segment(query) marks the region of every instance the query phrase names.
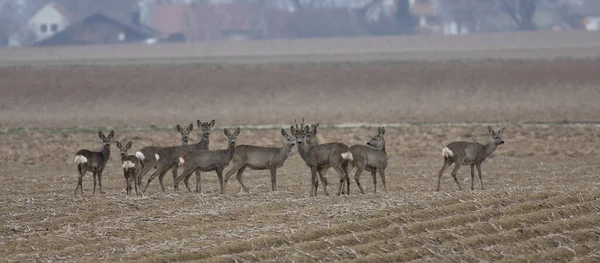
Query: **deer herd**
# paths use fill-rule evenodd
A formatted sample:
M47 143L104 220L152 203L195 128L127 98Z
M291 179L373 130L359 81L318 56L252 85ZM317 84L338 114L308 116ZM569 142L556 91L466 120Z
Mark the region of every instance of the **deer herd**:
M209 150L210 134L215 125L215 120L204 122L197 120L197 126L202 132L201 140L194 144L189 144L189 136L195 127L191 123L186 129L177 124L177 130L181 136L181 145L171 146L146 146L132 156L127 153L132 147L131 140L124 145L117 140L115 145L119 148L127 195L131 195L133 189L138 196L142 187L145 193L151 183L157 176L162 190L166 191L162 180L168 171L172 171L174 190L179 190L179 184L182 180L190 193L189 180L195 173L196 192L201 192L201 172L215 171L220 185L220 193L224 195L226 182L235 172L237 180L244 191L248 193L248 188L243 184L242 176L246 168L254 170L269 170L271 177L271 190L276 192L277 186L276 176L277 169L283 166L294 146L310 171L311 177L311 189L310 196L316 196L320 181L325 195L329 195L327 188L328 182L325 175L330 167L340 176L336 195L350 194L350 172L355 169L354 179L361 194L365 193L360 181L360 176L364 170L370 172L373 179L374 192L377 192L377 172L381 178L384 191L387 192L386 179L386 170L388 163L388 157L385 146L385 127L379 127L376 135L366 143L349 146L341 142L320 143L317 137L319 123L307 125L303 123L290 126L290 133L285 129L280 129L283 142L282 147L268 147L248 145L236 145L236 140L241 131L239 127L232 131L225 128L224 133L228 140L227 149ZM495 131L489 126L490 141L485 145L476 142L456 141L449 144L441 150L444 162L438 176L437 191L439 191L443 172L454 163L451 174L459 189L463 190L456 176L461 165L470 165L471 173L471 190L474 190L475 170L476 166L481 185L484 190L480 164L504 142L501 136L505 128ZM106 137L100 130L99 137L102 141L101 151L79 150L74 159L79 175L75 195L79 189L83 195L82 180L87 171L93 172L94 184L93 193L95 194L97 182L100 194L102 190L102 173L110 157L110 147L114 134L113 130ZM144 186L143 178L151 169L155 169ZM223 175L223 171L231 163L231 169Z

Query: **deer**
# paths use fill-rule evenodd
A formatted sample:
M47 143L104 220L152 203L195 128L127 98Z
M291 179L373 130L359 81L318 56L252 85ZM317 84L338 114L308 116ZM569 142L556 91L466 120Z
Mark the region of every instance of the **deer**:
M283 138L283 147L264 147L248 145L240 145L236 147L232 168L226 173L224 181L226 185L232 175L237 172L237 176L236 177L244 192L249 192L242 180L242 174L247 167L253 170L270 170L272 191L276 191L276 172L278 168L282 167L289 156L296 143L295 137L289 135L285 129L281 129L281 134Z
M93 172L94 185L93 194L95 194L96 188L96 179L98 179L99 191L102 194L106 193L102 191L102 173L110 156L110 149L111 141L114 136L114 131L111 131L107 137L99 130L99 137L102 141L103 148L99 151L92 151L85 149L81 149L75 154L74 161L77 167L79 175L77 187L74 194L76 195L79 188L83 196L83 188L82 184L83 178L87 171Z
M312 197L317 195L318 182L317 179L317 173L321 176L330 167L334 168L340 177L340 181L337 194L339 196L344 192L349 195L349 185L348 183L345 192L343 188L345 182L349 181L348 170L349 167L348 162L352 161L353 157L348 146L340 142L312 145L306 143L308 136L313 134L309 126L304 126L303 122L300 129L291 125L290 131L296 138L297 147L298 147L301 158L305 161L305 164L311 169L311 191L310 196ZM321 179L324 185L324 194L328 196L326 180Z
M201 139L198 143L189 145L189 144L178 146L163 147L156 152L153 159L155 160L153 166L158 169L159 161L160 163L159 156L165 156L169 154L169 153L178 155L184 152L191 150L208 150L209 144L209 139L210 133L215 124L215 120L213 120L209 123L210 122L202 122L198 120L197 123L198 127L202 130L202 135ZM163 179L167 171L172 168L179 169L174 165L167 169L164 173L159 173L159 180L161 187L162 191L165 191ZM174 190L179 190L178 185L179 184L175 183L177 176L177 170L174 170L173 173ZM156 176L151 176L147 183L150 183ZM196 177L198 181L200 176L200 175L197 172ZM147 184L144 188L144 193L147 188ZM154 175L158 172L156 171L151 175ZM162 151L166 151L161 154L158 154Z
M363 170L370 171L373 178L375 194L377 191L377 180L376 173L378 172L381 177L384 189L387 194L387 190L385 178L385 169L387 168L388 158L385 147L385 142L384 137L385 131L385 127L378 127L378 134L368 141L366 145L354 145L350 147L353 158L353 162L350 162L351 167L349 169L350 172L354 166L356 168L355 179L357 185L361 193L364 194L364 190L360 183L360 176Z
M481 189L484 190L482 179L481 165L483 161L495 151L498 146L505 143L501 136L505 128L502 128L496 132L488 125L488 131L490 135L489 142L485 145L477 142L455 141L450 143L442 149L442 154L444 158L444 162L443 166L439 172L438 177L437 191L440 191L441 178L444 171L454 163L454 167L451 174L461 192L462 188L456 176L461 165L470 165L471 179L471 190L474 190L474 167L476 167L481 185Z
M176 182L178 183L182 180L184 180L185 185L189 192L191 192L188 182L190 177L193 172L198 171L208 172L209 171L216 171L220 186L220 193L224 195L224 189L223 172L226 166L228 166L235 154L236 150L236 139L240 132L239 126L234 133L230 133L228 129L224 129L224 133L228 140L228 145L227 149L211 150L193 150L183 153L176 162L178 166L183 167L184 170L182 174L178 176ZM196 192L201 192L200 178L197 178L196 185Z
M139 173L144 167L143 161L146 157L142 153L138 151L135 155L128 155L127 152L132 146L132 141L130 141L124 146L118 141L116 141L116 146L119 148L121 157L121 165L123 169L126 186L126 195L129 196L131 195L132 188L131 184L134 184L136 196L139 196L138 187L138 182L137 177Z

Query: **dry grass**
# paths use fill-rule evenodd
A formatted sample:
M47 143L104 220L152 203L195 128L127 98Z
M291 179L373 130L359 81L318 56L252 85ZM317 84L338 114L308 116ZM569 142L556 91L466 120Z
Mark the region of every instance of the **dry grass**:
M600 120L600 77L597 73L600 59L508 61L502 60L392 63L377 62L232 65L83 66L75 67L17 67L0 69L0 76L3 80L0 102L0 126L4 128L25 127L137 127L153 125L165 127L198 119L215 118L218 125L288 123L294 118L302 116L325 123L370 122L459 122L594 121Z
M122 175L114 152L104 177L105 195L91 195L91 176L85 176L83 196L72 196L77 179L71 157L78 148L97 148L99 143L95 132L16 133L3 135L5 143L0 150L3 161L0 201L5 204L0 210L0 251L5 261L108 261L125 260L162 262L167 261L206 260L214 262L249 261L354 261L358 262L518 260L542 261L597 260L599 247L600 197L599 157L600 127L593 125L509 125L505 134L506 143L483 165L485 190L459 192L447 173L443 179L443 192L435 193L436 173L442 165L439 148L452 140L487 140L483 126L428 125L386 129L390 164L387 177L389 194L373 194L370 175L361 177L368 194L360 196L354 183L350 197L323 196L321 189L317 198L309 198L309 172L295 151L278 174L278 191L271 192L267 171L247 171L244 177L251 193L241 193L235 179L229 183L227 195L217 195L218 184L214 173L202 173L203 194L167 191L160 192L157 182L153 182L145 197L125 198ZM116 139L133 140L135 149L154 143L177 144L176 131L129 131L117 131ZM323 129L320 133L323 141L341 140L349 144L363 143L375 129L358 128L354 129ZM244 130L239 137L239 144L279 145L277 130ZM225 146L225 137L218 128L212 136L212 149ZM470 183L467 166L459 171L459 179L465 188ZM337 176L330 171L328 180L334 184ZM166 184L172 182L167 175Z

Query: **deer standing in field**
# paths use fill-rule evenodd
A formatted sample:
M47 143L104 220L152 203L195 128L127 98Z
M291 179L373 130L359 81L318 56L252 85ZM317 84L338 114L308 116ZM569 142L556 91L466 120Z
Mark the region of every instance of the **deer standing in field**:
M311 128L302 124L300 129L291 125L291 132L296 138L300 154L305 163L311 170L311 183L312 183L310 196L316 196L318 187L317 172L320 176L324 175L324 171L330 167L333 167L340 176L340 183L339 183L337 195L341 195L343 192L349 195L349 183L344 191L344 183L349 181L348 170L349 167L348 162L353 160L353 157L348 146L340 142L312 145L306 143L308 139L308 135L312 135ZM325 194L328 195L327 189L326 180L322 180Z
M240 145L236 147L235 154L233 158L233 162L232 169L227 172L225 176L225 184L227 184L228 180L233 174L237 172L236 178L245 192L249 192L242 180L242 174L247 167L253 170L270 170L271 178L272 191L276 191L276 170L281 167L289 156L293 147L295 146L296 141L295 137L289 135L285 129L281 129L281 134L283 137L283 146L278 148L276 147L265 147L246 145Z
M83 193L82 180L87 171L93 172L94 185L93 192L95 195L96 183L97 178L98 180L99 188L99 192L103 194L101 180L103 171L106 164L109 159L110 155L110 147L111 141L114 136L114 131L111 131L107 138L100 130L99 137L102 141L103 146L101 151L92 151L85 149L79 150L75 155L74 160L78 170L79 175L78 182L77 186L75 190L75 195L77 194L77 190L80 189L82 195Z
M138 182L137 177L139 173L144 167L143 161L145 157L142 152L137 151L135 155L128 155L127 152L132 146L132 142L130 141L124 146L118 141L116 141L116 146L119 148L121 157L121 165L123 169L126 186L126 195L129 196L131 195L132 188L131 184L133 183L135 190L136 196L140 195L139 194L138 189Z
M176 165L172 165L164 171L158 173L158 167L162 157L167 157L171 154L176 155L176 157L190 150L208 150L209 144L209 138L211 130L215 124L215 120L213 120L209 123L210 122L200 122L198 119L197 124L202 131L202 135L201 140L197 143L189 145L188 144L177 146L163 147L157 151L154 155L154 160L153 167L157 168L149 179L147 183L148 184L158 175L162 191L165 191L163 179L167 171L170 169L177 169ZM179 184L175 183L177 176L177 172L178 171L174 170L173 173L174 190L178 190L178 185ZM197 180L199 180L200 174L196 173ZM144 188L144 193L148 186L147 184ZM158 153L163 152L162 155Z
M146 157L143 161L144 165L137 178L138 182L137 182L140 187L144 184L142 180L144 175L148 173L154 166L156 162L155 154L160 150L164 148L164 146L148 146L143 148L135 154L139 153ZM189 141L189 135L193 129L193 124L191 124L185 129L178 124L177 123L176 130L181 134L181 145L188 145ZM173 169L173 178L176 178L176 173L177 173L176 169Z
M499 145L504 144L504 140L500 137L505 128L504 127L497 132L488 126L488 129L490 136L489 142L484 145L477 142L456 141L452 142L442 149L442 154L444 158L444 164L439 172L438 177L437 191L440 191L440 186L442 174L448 167L454 163L454 167L451 174L459 189L459 190L463 191L456 175L461 165L470 165L471 177L471 190L474 190L474 168L476 165L481 185L481 189L484 189L482 180L481 165L484 160L496 150Z
M353 159L350 166L354 166L357 170L355 174L355 181L362 195L364 191L360 183L360 176L363 170L370 171L373 178L374 190L375 194L377 181L376 172L380 174L385 192L387 192L385 177L385 172L388 162L388 158L385 147L385 142L384 137L385 131L385 127L379 127L377 135L367 142L367 145L354 145L350 147ZM352 167L348 170L351 171Z
M239 126L234 133L230 133L227 129L224 129L224 133L228 138L228 149L212 150L193 150L182 154L177 161L177 165L182 166L184 170L182 174L178 176L176 182L178 183L183 179L187 189L191 192L188 183L190 177L193 172L198 171L208 172L209 171L216 171L220 185L220 193L224 195L223 170L234 157L236 150L236 139L240 132ZM197 178L196 187L196 192L201 192L200 178Z

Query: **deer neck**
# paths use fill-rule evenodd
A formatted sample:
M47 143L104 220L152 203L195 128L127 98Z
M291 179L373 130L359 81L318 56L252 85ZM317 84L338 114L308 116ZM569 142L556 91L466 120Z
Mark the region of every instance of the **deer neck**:
M208 149L209 147L209 138L205 136L202 136L200 141L198 142L198 146L202 149Z
M228 143L229 145L227 149L228 157L230 161L233 157L235 153L235 150L236 146L232 144L231 143L231 142Z
M101 151L101 153L104 159L104 163L108 163L107 162L110 156L110 144L109 146L103 145L103 147Z
M490 140L487 144L483 146L485 151L485 157L487 157L493 153L496 150L497 146L494 142Z
M181 143L181 145L188 145L189 144L189 140L187 141L182 140Z
M285 143L284 144L279 150L279 158L280 160L284 160L287 159L287 158L291 152L291 148L292 148L289 144Z

